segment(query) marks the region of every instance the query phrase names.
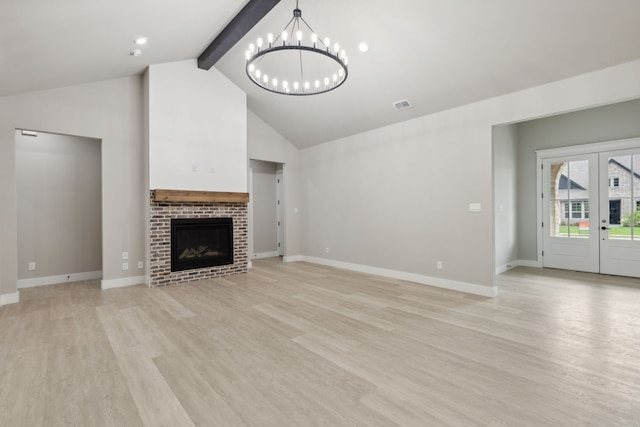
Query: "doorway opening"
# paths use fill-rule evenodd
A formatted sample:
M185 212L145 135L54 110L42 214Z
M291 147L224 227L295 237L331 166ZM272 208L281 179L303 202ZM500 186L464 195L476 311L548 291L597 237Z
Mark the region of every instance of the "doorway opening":
M283 257L285 253L285 220L284 209L285 203L284 180L284 164L251 159L249 173L249 189L250 195L249 212L250 234L250 260L275 257Z
M101 140L97 139L28 130L18 129L15 132L18 227L18 288L23 288L75 281L98 279L102 278L102 195Z

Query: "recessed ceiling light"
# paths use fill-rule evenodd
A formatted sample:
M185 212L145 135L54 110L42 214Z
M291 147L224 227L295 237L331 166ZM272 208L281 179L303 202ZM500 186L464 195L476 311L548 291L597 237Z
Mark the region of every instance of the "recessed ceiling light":
M140 45L145 45L147 42L149 40L145 37L139 37L134 40L134 41L135 44Z
M358 45L358 47L359 51L364 53L368 51L369 49L369 47L367 43L365 42L360 42Z
M132 56L137 57L142 55L142 51L139 49L135 49L130 52L130 56Z

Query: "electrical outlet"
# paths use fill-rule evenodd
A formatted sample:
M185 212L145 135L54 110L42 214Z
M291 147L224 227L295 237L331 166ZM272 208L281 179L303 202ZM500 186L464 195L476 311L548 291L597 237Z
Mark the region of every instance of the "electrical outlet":
M122 264L122 270L124 271L129 269L128 262L127 264L126 262Z
M443 262L441 261L437 261L437 269L443 269Z
M143 261L139 261L138 264L138 268L140 269L144 268L144 263Z
M28 270L31 271L37 270L36 269L36 262L29 262L28 266Z
M122 259L124 260L128 260L129 256L129 253L127 252L123 252L122 255Z
M330 251L331 250L327 247L325 250L326 253L329 253Z

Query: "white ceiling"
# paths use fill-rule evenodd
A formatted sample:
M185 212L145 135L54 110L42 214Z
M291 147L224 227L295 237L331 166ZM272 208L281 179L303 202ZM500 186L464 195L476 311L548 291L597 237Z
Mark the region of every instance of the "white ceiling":
M249 42L270 32L278 33L292 16L295 0L282 0L248 35L216 64L217 68L248 94L249 108L298 147L305 147L438 111L640 58L640 0L407 0L392 2L385 0L299 0L303 16L320 36L329 36L346 48L350 58L348 79L341 88L323 95L307 97L288 97L264 91L249 81L244 72L244 52ZM151 64L196 58L245 4L245 0L116 0L104 1L72 0L2 0L0 19L0 96L138 74ZM129 56L135 38L142 35L150 38L140 57ZM413 109L395 112L392 103L407 98L415 105ZM370 50L365 54L358 52L357 45L362 40L369 42Z

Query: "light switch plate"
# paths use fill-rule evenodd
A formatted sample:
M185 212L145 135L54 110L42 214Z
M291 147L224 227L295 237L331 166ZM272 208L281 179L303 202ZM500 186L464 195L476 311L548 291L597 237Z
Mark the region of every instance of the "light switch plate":
M469 206L469 212L475 212L473 213L480 212L481 212L481 203L470 203Z

